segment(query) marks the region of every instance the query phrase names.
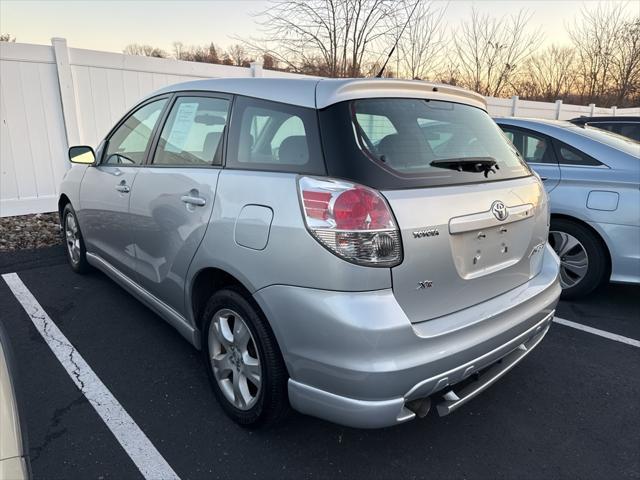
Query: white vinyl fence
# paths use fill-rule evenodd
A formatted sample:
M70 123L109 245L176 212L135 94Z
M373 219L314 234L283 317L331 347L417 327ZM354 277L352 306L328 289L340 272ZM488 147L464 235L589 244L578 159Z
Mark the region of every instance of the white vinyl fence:
M58 185L68 166L67 151L69 145L86 144L95 146L117 120L142 97L166 85L201 78L230 77L295 77L299 75L262 69L257 62L246 68L135 56L73 48L69 48L64 39L54 38L51 46L0 42L0 217L57 210ZM640 114L640 108L626 109L588 107L550 103L522 101L514 97L510 99L487 98L490 114L500 116L522 116L566 119L581 115Z

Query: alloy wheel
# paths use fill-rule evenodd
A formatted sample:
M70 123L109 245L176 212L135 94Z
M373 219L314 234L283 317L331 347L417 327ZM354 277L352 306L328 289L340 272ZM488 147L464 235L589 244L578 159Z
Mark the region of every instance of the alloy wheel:
M81 251L79 230L75 216L71 213L67 213L65 220L65 238L69 256L73 264L77 264L80 260Z
M260 360L256 343L244 319L235 311L228 309L221 309L215 313L209 327L208 338L209 356L214 376L220 388L227 400L240 410L248 410L254 406L259 397L262 381L262 376Z
M549 231L549 242L559 257L561 262L560 269L560 282L563 289L574 287L586 276L589 265L589 261L586 249L577 238L565 232L559 231Z

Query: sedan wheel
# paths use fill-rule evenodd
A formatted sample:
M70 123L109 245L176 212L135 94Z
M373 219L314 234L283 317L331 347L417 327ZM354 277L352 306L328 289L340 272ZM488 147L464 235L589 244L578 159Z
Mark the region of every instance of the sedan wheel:
M568 233L560 231L549 231L550 244L557 254L561 261L560 270L560 281L563 289L570 288L576 285L583 280L588 271L589 265L589 258L586 249L577 238Z
M555 251L560 259L560 269L559 274L563 298L579 298L588 295L607 280L609 273L608 252L606 246L593 230L585 225L571 219L552 217L549 235L549 244Z

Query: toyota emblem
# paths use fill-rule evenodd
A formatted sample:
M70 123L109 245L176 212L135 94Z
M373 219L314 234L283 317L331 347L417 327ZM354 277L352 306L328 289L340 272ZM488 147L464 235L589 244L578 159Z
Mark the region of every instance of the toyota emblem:
M494 215L498 220L503 221L508 217L508 212L507 208L503 202L501 201L494 201L491 207L491 210Z

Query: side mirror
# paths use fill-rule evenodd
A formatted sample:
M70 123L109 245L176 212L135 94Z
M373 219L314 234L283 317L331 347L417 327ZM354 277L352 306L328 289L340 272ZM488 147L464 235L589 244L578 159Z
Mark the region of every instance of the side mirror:
M70 162L77 164L94 164L96 159L95 154L92 147L88 146L73 146L69 148L68 154Z

